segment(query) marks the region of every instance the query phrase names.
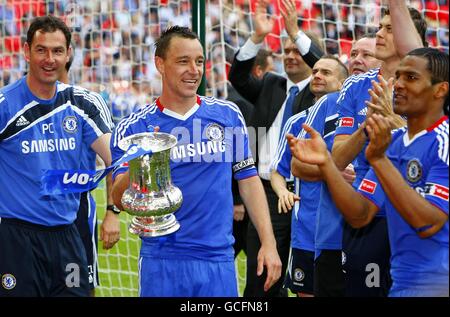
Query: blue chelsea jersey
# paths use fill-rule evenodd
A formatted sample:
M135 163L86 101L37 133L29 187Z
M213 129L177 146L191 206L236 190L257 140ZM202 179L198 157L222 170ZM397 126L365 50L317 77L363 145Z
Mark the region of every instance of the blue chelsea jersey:
M159 238L143 238L141 254L148 256L163 258L196 258L222 261L234 259L232 227L233 215L233 202L231 188L232 177L239 180L258 175L248 145L247 129L242 114L234 103L207 97L198 97L196 105L183 116L167 109L157 101L153 104L144 107L118 123L111 139L111 148L114 162L123 155L123 151L118 147L118 143L122 138L135 134L149 131L151 127L160 126L160 132L169 133L177 137L178 143L171 151L171 160L170 164L173 183L183 192L183 205L174 213L180 224L180 229L171 235ZM113 172L113 178L125 171L127 167L120 167Z
M294 248L311 251L315 251L317 247L322 248L325 243L339 241L338 249L340 246L340 240L342 233L342 223L340 213L334 206L330 200L323 200L321 195L323 182L311 182L305 181L295 178L295 184L296 194L301 197L301 201L296 203L294 207L294 214L292 218L291 244ZM331 93L322 97L309 109L291 118L286 125L291 131L289 132L300 138L309 138L309 136L301 125L305 123L312 127L321 134L325 141L329 150L331 150L337 123L337 110L336 102L338 97L338 93ZM277 156L273 163L273 168L286 178L290 174L290 163L292 156L286 141L280 142ZM327 247L333 250L334 247Z
M81 153L82 157L80 160L81 165L80 166L80 170L97 170L97 163L96 165L97 158L97 153L88 145L86 144ZM95 228L97 221L97 217L96 202L91 192L93 189L87 192L88 214L88 218L87 220L91 234L95 233ZM96 93L91 91L90 94L98 100L102 106L99 111L103 112L102 118L104 117L111 131L114 129L113 117L104 99L100 95ZM78 89L82 89L84 88L75 87Z
M406 222L396 210L386 195L374 171L371 168L359 186L359 192L380 208L384 207L386 211L391 252L391 274L393 278L393 289L421 288L436 285L448 285L449 245L449 225L448 220L440 231L428 238L420 238L413 227ZM387 156L402 175L406 182L429 202L448 215L449 209L449 161L448 118L443 116L434 126L415 135L413 139L409 140L406 128L399 129L394 135L390 146L387 152Z
M40 194L41 186L41 177L44 170L51 169L80 169L83 148L88 147L100 136L110 132L109 123L111 119L104 114L109 112L98 95L78 87L57 83L56 92L53 98L49 100L41 100L33 95L26 84L26 76L18 81L1 89L0 94L0 217L16 218L38 224L52 226L72 223L76 217L79 203L79 194L45 196Z
M378 82L379 69L373 69L366 73L352 76L347 79L344 83L337 101L339 108L338 110L339 116L338 126L336 130L336 135L352 135L366 119L367 109L365 102L370 100L370 96L367 90L372 88L372 80ZM365 149L368 144L368 140L361 151L357 156L355 160L354 165L356 176L354 186L358 186L361 180L367 172L370 166L365 157Z
M113 131L114 127L113 117L105 100L101 95L93 91L89 91L89 95L93 98L98 101L98 104L102 106L98 108L101 113L102 120L104 120L105 124L109 127L110 131ZM82 151L81 168L83 170L96 170L96 161L97 155L93 149L89 145ZM78 86L73 87L79 91L87 90Z
M342 243L343 219L341 214L335 205L328 190L326 183L322 181L319 189L318 200L318 206L316 214L315 246L316 258L322 249L336 250L340 250ZM335 133L338 122L338 106L337 102L339 94L337 91L326 95L320 99L316 105L311 110L305 123L314 128L323 138L330 152L333 145ZM302 134L307 138L311 137L303 129Z
M291 247L297 249L310 251L314 251L315 215L318 201L317 199L320 183L304 181L294 176L294 191L297 196L301 197L301 202L295 202L291 219ZM292 154L286 138L281 138L277 148L276 155L271 165L271 170L275 170L282 176L287 179L291 179L291 166ZM289 133L297 137L299 137L304 122L310 110L308 109L293 116L286 122L282 135Z

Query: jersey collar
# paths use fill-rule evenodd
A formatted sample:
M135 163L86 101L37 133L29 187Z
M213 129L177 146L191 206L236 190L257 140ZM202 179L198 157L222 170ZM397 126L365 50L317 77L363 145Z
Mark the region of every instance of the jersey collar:
M176 119L184 121L188 119L190 117L197 111L201 104L201 99L197 94L197 98L196 103L188 112L183 115L181 115L175 112L164 107L160 101L160 100L159 96L156 100L156 104L159 110L163 113L167 115Z
M442 117L427 129L423 130L415 135L414 136L412 139L409 139L409 137L407 131L406 132L403 136L403 141L405 146L409 146L411 144L417 139L421 137L423 135L427 134L427 133L432 131L443 122L449 118L445 115Z
M445 115L442 117L436 122L431 126L425 130L427 130L427 132L431 132L433 130L443 122L448 119L448 116Z

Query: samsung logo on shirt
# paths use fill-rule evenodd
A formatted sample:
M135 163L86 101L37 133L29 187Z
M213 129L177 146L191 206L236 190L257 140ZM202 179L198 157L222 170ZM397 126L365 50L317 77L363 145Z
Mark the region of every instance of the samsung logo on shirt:
M216 141L208 141L206 142L200 142L193 144L192 143L188 144L181 145L173 148L171 154L173 160L177 160L182 159L186 157L192 157L201 156L207 154L213 154L221 152L224 153L226 150L225 142L221 141L220 142Z
M74 137L69 138L53 139L47 139L26 141L22 141L21 146L22 144L22 154L37 153L51 152L60 151L68 151L75 150L76 146L76 141Z

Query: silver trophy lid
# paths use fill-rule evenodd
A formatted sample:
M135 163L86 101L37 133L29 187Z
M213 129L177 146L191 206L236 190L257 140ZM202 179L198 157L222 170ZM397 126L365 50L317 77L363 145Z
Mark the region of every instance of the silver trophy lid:
M164 151L174 147L177 143L176 137L170 134L161 132L145 132L132 135L120 140L118 144L119 148L123 150L123 151L127 151L131 144L135 144L139 145L145 150L150 150L154 153Z

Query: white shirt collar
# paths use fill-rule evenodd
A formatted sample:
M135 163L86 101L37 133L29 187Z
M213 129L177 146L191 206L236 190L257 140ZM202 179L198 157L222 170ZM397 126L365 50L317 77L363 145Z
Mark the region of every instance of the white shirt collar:
M309 76L309 77L301 81L296 84L288 78L287 79L287 85L286 94L289 94L289 91L292 86L297 85L297 86L299 89L299 91L302 91L309 83L311 79L311 76Z

